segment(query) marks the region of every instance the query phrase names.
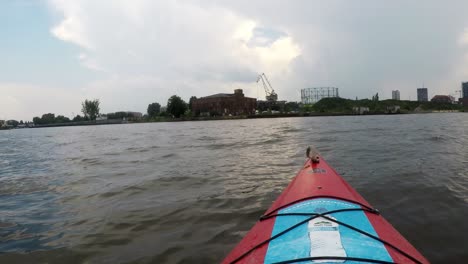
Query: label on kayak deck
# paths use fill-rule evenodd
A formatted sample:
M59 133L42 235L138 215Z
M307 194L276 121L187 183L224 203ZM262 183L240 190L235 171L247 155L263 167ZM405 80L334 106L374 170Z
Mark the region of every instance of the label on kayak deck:
M342 244L341 237L339 231L339 225L336 223L322 217L317 218L313 219L308 222L308 231L310 243L310 257L332 256L341 257L345 257L347 256ZM314 260L313 262L319 263L320 262L343 262L346 260ZM330 217L334 219L336 218Z
M309 173L324 173L322 174L326 173L326 170L321 168L314 168L310 170Z

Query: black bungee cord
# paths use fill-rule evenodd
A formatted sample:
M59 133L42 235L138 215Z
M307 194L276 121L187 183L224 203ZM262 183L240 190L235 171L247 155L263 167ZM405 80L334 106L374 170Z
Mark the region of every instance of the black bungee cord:
M418 264L423 264L419 260L390 243L380 238L355 227L329 217L325 215L336 213L354 211L363 211L378 215L381 215L378 210L359 202L340 197L323 195L321 196L311 196L300 199L278 207L264 215L260 217L259 221L263 221L272 218L280 216L311 216L304 220L261 242L229 263L234 264L255 250L290 231L318 217L322 217L343 226L376 240L390 247L399 253ZM361 208L347 208L334 210L322 213L288 213L272 214L293 204L307 200L313 199L315 198L331 198L341 200L361 206ZM309 257L276 262L273 264L286 264L317 260L348 260L372 263L395 264L395 262L391 262L380 260L353 257L331 256L322 256L318 257ZM311 148L309 147L306 152L306 156L309 157L311 163L319 163L319 159L318 154L313 154L314 158L310 156Z
M423 264L414 257L388 242L380 238L355 227L334 219L327 216L328 214L353 211L363 211L379 215L379 211L375 209L355 201L346 200L339 197L327 196L329 198L333 198L348 201L362 206L365 208L349 208L334 210L322 213L289 213L271 214L289 205L282 206L273 210L267 214L260 217L259 221L263 221L272 218L280 216L311 216L304 220L261 242L229 263L233 264L239 261L252 252L265 244L306 223L316 218L321 217L353 230L376 240L390 247L414 262L418 264ZM351 260L372 263L396 263L387 261L353 257L329 256L323 256L321 257L312 257L289 260L274 263L279 264L295 263L316 260ZM309 197L301 200L311 199L313 197ZM297 201L290 203L291 204L296 203Z

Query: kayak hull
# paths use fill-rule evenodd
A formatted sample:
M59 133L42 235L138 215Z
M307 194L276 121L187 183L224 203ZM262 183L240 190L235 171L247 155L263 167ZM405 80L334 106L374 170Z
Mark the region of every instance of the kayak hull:
M308 259L314 263L363 263L359 259L381 261L381 263L429 263L418 251L357 192L323 160L318 163L312 163L309 159L296 176L268 210L224 260L223 263L271 263L280 262L291 263L301 259Z

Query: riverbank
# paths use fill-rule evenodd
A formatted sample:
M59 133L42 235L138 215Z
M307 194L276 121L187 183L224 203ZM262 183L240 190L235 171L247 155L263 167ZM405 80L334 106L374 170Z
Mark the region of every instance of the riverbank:
M144 120L124 120L116 119L92 121L86 121L50 124L41 125L37 125L31 128L59 127L68 126L86 126L101 125L124 124L145 123L168 122L177 122L200 121L227 120L252 119L284 118L295 117L313 117L336 116L363 116L396 115L421 114L440 113L458 113L463 111L453 110L440 110L438 111L423 111L411 112L389 113L368 113L360 115L360 114L332 112L320 113L321 112L299 113L290 113L270 114L239 116L235 116L193 117L183 117L179 118L159 117L154 119Z

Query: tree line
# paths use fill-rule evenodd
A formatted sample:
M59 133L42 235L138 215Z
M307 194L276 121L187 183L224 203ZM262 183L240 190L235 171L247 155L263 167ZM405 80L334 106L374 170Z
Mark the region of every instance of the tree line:
M89 100L87 99L81 103L81 111L82 115L79 114L71 119L62 115L55 116L53 113L48 113L33 118L33 123L36 125L43 125L65 123L73 122L92 121L96 120L101 115L100 108L100 99ZM196 97L192 96L187 104L181 97L174 95L168 99L165 111L161 111L161 105L156 102L149 104L147 108L147 113L144 117L148 119L154 119L158 117L168 117L179 118L182 116L191 116L191 104ZM134 113L128 112L121 111L113 113L109 113L105 116L109 119L139 118Z
M449 103L425 102L402 100L392 100L394 99L379 100L378 93L371 99L366 99L356 100L341 98L324 98L309 107L310 112L329 113L353 113L355 107L366 107L369 109L369 113L380 114L388 112L388 108L398 105L400 108L399 112L406 113L404 112L444 110L463 110L463 106L461 105Z
M156 118L159 116L171 116L175 118L179 118L182 116L192 116L191 110L191 106L196 97L192 96L189 101L189 103L187 103L180 97L176 95L172 95L168 100L166 107L166 111L161 112L161 105L157 102L149 104L147 110L147 114L149 118Z
M51 113L44 114L40 117L34 117L32 122L36 125L57 124L61 123L76 122L95 120L100 113L100 102L98 99L92 100L85 100L82 104L81 112L83 113L83 116L79 115L79 114L72 119L69 118L62 115L55 116L55 114Z
M380 101L378 93L370 99L355 100L340 98L325 98L314 104L309 105L296 102L287 102L282 109L270 109L288 113L293 112L298 113L319 112L348 113L352 113L354 107L368 107L371 113L384 113L387 107L394 105L399 105L402 111L414 111L418 108L425 110L460 110L461 106L450 104L445 104L426 102L403 101L387 100ZM147 113L142 117L147 120L162 120L169 118L192 117L192 104L198 97L192 96L187 104L181 97L174 95L169 98L165 107L165 111L162 111L162 106L156 102L148 104ZM89 100L87 99L81 103L81 111L82 115L79 114L71 119L62 115L57 115L50 113L43 114L41 117L34 117L32 122L36 125L42 125L89 121L94 121L101 115L100 108L100 99ZM140 117L133 114L135 113L121 111L107 114L107 119L140 119ZM17 126L24 123L14 120L9 120L7 125Z

